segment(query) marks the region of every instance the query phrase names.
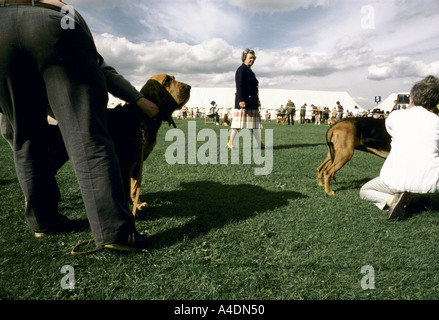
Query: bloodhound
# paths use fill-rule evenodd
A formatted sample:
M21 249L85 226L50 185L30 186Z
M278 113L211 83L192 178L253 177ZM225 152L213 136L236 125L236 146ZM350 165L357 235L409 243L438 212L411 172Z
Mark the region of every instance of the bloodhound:
M156 140L158 131L163 121L176 127L172 117L173 112L182 108L189 101L191 87L185 83L177 81L174 76L165 74L159 74L151 77L140 91L145 98L155 103L159 108L159 113L154 119L150 119L137 108L128 104L123 106L112 109L108 109L108 127L115 146L115 150L119 158L119 162L124 186L127 198L131 200L133 216L137 211L147 207L147 203L137 201L140 192L141 178L143 163L148 157L156 145Z
M391 138L386 129L385 124L385 119L378 119L359 117L345 118L337 122L328 129L326 135L326 140L329 150L326 158L322 164L317 168L318 174L317 180L319 186L324 186L326 194L331 195L335 195L334 191L330 190L330 183L331 179L335 179L335 173L339 170L352 158L355 149L370 153L385 159L388 155L390 151Z

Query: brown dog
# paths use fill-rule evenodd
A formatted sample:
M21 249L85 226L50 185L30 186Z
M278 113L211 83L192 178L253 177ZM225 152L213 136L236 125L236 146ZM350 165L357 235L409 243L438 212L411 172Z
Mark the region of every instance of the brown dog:
M140 92L149 100L155 103L159 108L159 113L154 119L150 119L137 108L128 104L122 107L117 107L113 109L108 109L108 125L110 133L114 142L116 152L119 158L119 162L124 186L127 198L131 200L133 213L135 216L137 211L147 207L147 203L139 203L138 198L140 190L143 161L146 160L156 145L156 140L158 131L163 121L166 121L176 127L172 117L173 112L180 109L186 104L190 97L190 86L184 83L175 80L176 77L166 74L152 76L143 87Z
M345 118L337 122L328 129L326 135L326 140L329 150L325 161L317 168L318 174L318 185L325 187L326 194L331 195L335 195L334 191L330 190L330 180L335 178L335 173L339 170L352 158L355 149L367 152L386 159L390 151L390 145L391 139L385 127L385 119L378 119L358 117L353 118Z
M277 116L276 123L276 124L283 123L281 124L285 125L286 117L287 116Z
M225 114L221 125L224 126L230 126L230 121L228 119L228 114Z
M147 203L138 203L138 196L140 191L143 162L149 155L156 145L156 139L158 131L163 121L176 126L171 116L174 111L182 108L189 101L191 87L184 83L176 81L173 76L165 74L152 76L143 87L140 92L149 100L155 103L159 109L158 115L152 119L148 118L139 108L128 104L107 110L109 132L114 142L115 151L118 156L126 197L129 207L132 203L133 216L138 210L147 207ZM52 172L54 174L69 160L58 125L48 125L50 140L48 142ZM1 133L10 144L12 143L12 127L5 117L0 117ZM59 198L59 193L53 197Z

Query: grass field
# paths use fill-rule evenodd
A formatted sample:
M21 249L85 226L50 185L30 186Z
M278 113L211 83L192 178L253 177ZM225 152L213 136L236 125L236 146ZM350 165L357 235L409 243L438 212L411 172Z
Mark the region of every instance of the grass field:
M78 243L91 238L90 229L35 239L25 222L23 212L24 202L15 174L11 151L4 140L0 138L0 224L0 299L112 299L205 300L209 299L236 300L362 299L439 299L439 264L438 260L439 226L439 212L425 211L403 221L391 221L374 206L359 199L359 189L368 180L378 175L383 160L358 151L351 160L337 175L337 180L332 185L337 194L333 197L326 196L316 182L316 169L326 156L325 134L327 126L303 125L285 126L264 122L264 129L273 129L273 169L270 175L254 175L255 164L180 164L170 165L165 160L165 152L172 142L165 141L166 126L161 128L156 149L145 163L141 198L151 205L136 222L137 229L151 236L153 244L148 252L121 255L108 249L93 254L71 255L70 251ZM74 220L85 221L86 215L72 168L68 162L57 175L62 194L60 212ZM75 289L63 289L61 268L66 265L74 267ZM223 128L197 120L197 130L209 128L218 132ZM177 127L187 132L187 121L177 121ZM361 272L365 265L368 271Z

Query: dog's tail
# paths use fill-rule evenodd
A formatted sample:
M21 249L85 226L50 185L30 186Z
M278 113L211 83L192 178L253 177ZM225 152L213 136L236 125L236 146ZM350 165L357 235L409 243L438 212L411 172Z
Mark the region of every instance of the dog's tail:
M326 142L328 146L329 151L331 159L331 162L333 162L335 157L335 151L334 144L332 140L333 135L333 131L334 125L327 130L326 137Z
M335 175L335 168L334 164L335 154L335 149L334 144L332 140L334 127L336 127L336 124L333 124L327 131L326 136L326 140L328 147L330 155L332 168L333 168L333 173L332 177L334 181L336 180Z

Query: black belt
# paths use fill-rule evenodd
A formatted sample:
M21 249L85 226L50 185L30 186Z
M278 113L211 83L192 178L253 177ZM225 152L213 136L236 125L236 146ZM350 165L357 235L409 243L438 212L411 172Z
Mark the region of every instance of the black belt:
M0 7L8 6L23 5L28 5L32 6L43 7L59 11L61 11L61 7L54 5L46 3L42 3L35 0L0 0Z

